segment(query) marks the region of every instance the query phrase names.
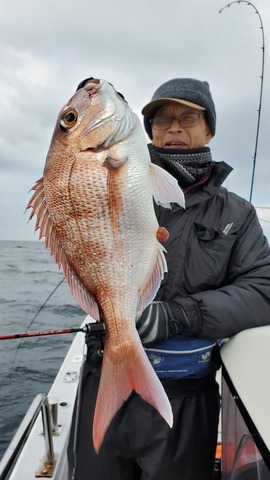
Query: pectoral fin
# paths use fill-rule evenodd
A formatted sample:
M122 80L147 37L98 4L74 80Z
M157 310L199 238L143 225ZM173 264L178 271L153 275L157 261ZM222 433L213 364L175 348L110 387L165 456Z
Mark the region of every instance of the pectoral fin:
M157 204L167 208L171 208L171 203L176 203L185 209L185 200L184 195L175 178L164 169L152 163L150 165L151 176L153 189L153 194L155 201Z

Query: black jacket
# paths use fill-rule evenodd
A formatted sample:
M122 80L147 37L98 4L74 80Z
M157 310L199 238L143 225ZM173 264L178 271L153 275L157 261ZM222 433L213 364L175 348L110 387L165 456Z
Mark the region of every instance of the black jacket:
M159 224L167 228L171 236L165 243L168 270L155 300L175 301L183 306L191 325L190 335L213 339L228 337L246 329L270 324L270 253L268 243L264 236L254 208L249 202L220 186L232 169L225 162L213 163L211 173L204 183L193 187L186 192L186 210L174 204L172 210L156 207L157 216ZM154 148L149 147L153 163L162 164Z

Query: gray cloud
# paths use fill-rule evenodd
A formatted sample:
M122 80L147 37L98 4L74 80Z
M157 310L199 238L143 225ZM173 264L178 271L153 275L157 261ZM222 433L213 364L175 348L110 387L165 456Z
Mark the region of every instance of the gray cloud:
M62 0L10 0L6 5L0 4L0 210L1 239L36 239L33 222L27 225L27 216L22 215L30 196L28 192L35 180L41 176L58 112L71 96L80 80L91 75L105 78L114 84L125 96L136 113L140 115L141 107L150 100L153 92L163 81L176 76L191 76L209 81L217 109L217 134L211 143L215 160L229 162L235 169L225 183L226 187L247 198L249 194L255 140L260 83L261 61L261 34L258 17L252 7L245 4L235 4L218 14L219 10L227 4L221 0L170 0L164 3L158 3L154 0L138 0L135 4L125 0L102 0L98 2ZM268 121L270 110L268 79L269 75L269 61L266 57L265 80L253 202L257 204L270 204L268 169L269 144ZM270 6L268 0L256 0L256 4L264 23L266 44L269 45L270 23Z

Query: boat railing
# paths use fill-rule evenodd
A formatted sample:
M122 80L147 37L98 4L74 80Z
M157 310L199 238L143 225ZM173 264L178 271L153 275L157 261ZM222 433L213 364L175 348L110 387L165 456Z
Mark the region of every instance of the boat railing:
M40 393L35 398L30 406L3 457L0 463L0 480L5 480L11 472L20 453L25 443L40 412L42 413L43 430L45 446L45 454L35 476L50 477L52 476L55 464L55 456L53 444L53 432L56 425L57 428L57 405L50 405L47 395Z

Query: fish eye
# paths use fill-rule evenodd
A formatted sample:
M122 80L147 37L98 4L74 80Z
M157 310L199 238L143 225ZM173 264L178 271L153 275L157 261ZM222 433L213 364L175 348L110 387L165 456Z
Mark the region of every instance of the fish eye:
M71 108L64 112L61 119L60 120L60 125L66 130L72 128L76 123L78 118L78 114L76 110Z

